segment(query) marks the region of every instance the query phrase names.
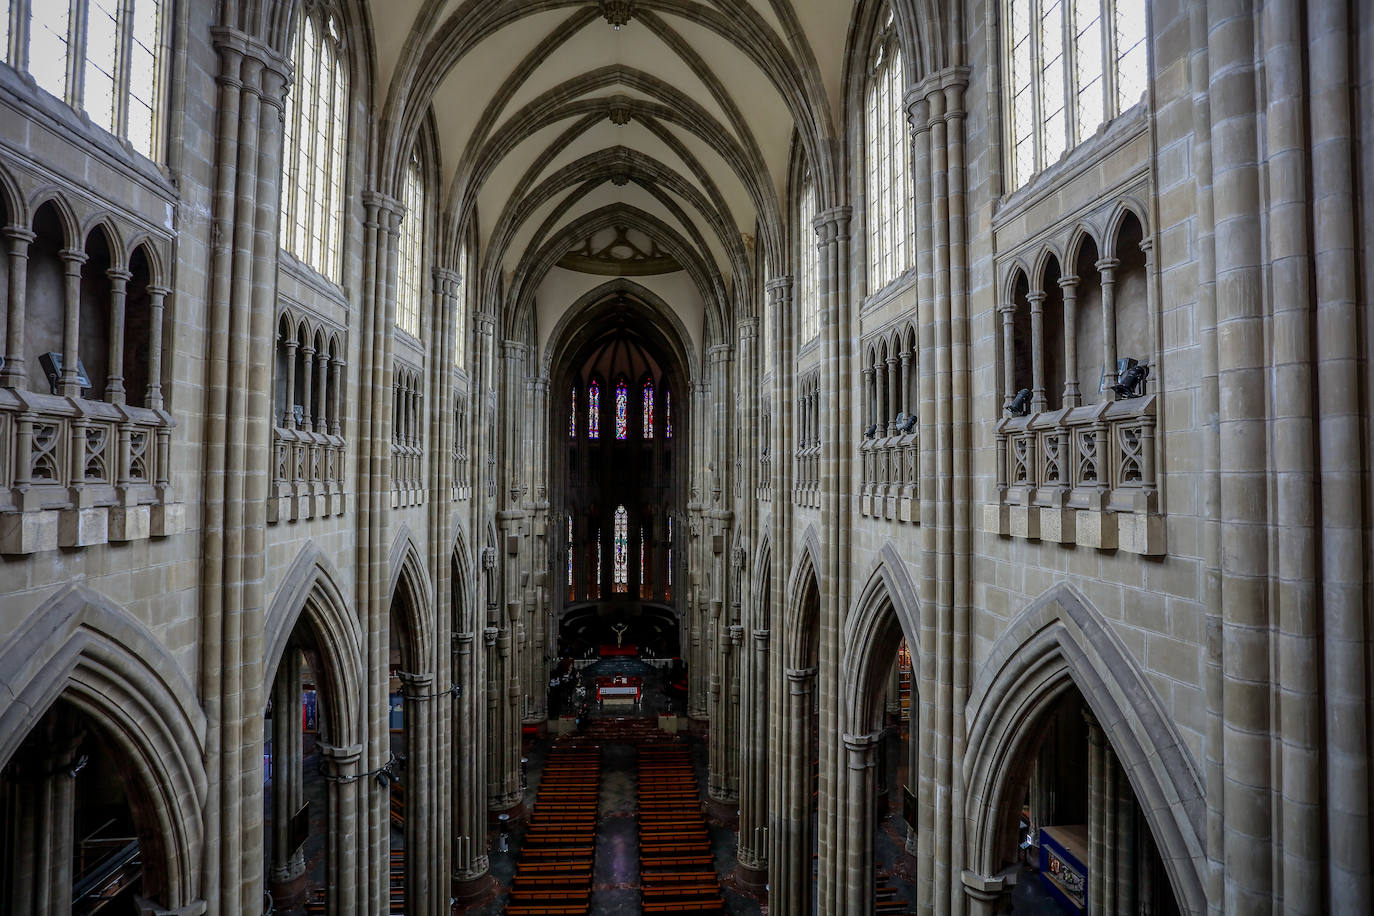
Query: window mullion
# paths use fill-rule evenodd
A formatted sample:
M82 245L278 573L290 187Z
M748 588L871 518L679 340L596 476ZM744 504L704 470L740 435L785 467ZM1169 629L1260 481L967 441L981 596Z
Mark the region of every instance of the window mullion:
M128 140L128 115L131 73L130 68L132 56L134 0L122 0L117 8L116 34L117 38L112 122L116 129L114 133L124 139ZM154 118L156 118L156 101L154 97Z
M1120 113L1117 88L1117 22L1113 0L1101 0L1100 14L1102 18L1100 52L1103 56L1103 69L1104 115L1108 120Z
M1079 48L1077 42L1076 4L1067 1L1062 4L1061 29L1063 48L1062 57L1065 75L1061 83L1061 90L1063 94L1066 149L1071 149L1084 139L1079 134L1077 109Z
M66 88L65 99L68 105L77 110L84 110L84 77L87 43L88 0L70 0L68 23L66 74Z
M1028 88L1032 101L1033 163L1032 174L1037 173L1046 166L1046 157L1044 143L1042 91L1043 79L1040 39L1040 26L1042 11L1040 0L1029 0L1028 45L1030 57L1029 84Z

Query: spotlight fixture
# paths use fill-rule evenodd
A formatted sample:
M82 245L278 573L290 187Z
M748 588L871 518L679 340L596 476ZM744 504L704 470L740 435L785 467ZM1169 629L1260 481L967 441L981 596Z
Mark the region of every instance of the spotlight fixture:
M1124 358L1118 361L1118 382L1111 386L1117 397L1123 399L1140 397L1145 394L1145 385L1149 375L1148 365L1140 363L1136 359Z
M864 438L868 439L872 439L876 437L877 424L871 424L864 430Z
M75 778L81 770L85 768L89 761L89 756L86 754L82 754L72 764L67 771L69 778Z
M1022 388L1017 393L1010 404L1007 406L1006 411L1010 416L1017 417L1025 416L1029 412L1031 393L1029 388Z

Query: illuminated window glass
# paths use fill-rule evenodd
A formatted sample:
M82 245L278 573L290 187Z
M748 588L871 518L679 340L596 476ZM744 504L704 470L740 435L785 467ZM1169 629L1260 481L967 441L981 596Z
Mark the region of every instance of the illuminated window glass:
M460 267L460 275L457 288L453 322L453 340L454 365L461 368L465 365L467 330L466 320L468 301L468 279L470 275L469 252L465 241L460 248L458 259Z
M1008 23L1003 35L1008 90L1004 113L1009 140L1007 166L1011 188L1025 184L1034 174L1058 162L1067 151L1090 137L1105 122L1137 103L1148 81L1147 39L1147 4L1141 0L1007 0L1003 22Z
M27 7L28 28L19 33L28 46L17 51L27 62L28 72L39 87L86 113L92 124L128 141L133 150L151 159L158 146L160 108L163 104L165 27L162 0L31 0ZM0 52L9 57L11 2L0 25Z
M574 385L571 390L571 402L569 422L569 439L576 439L577 394L577 387Z
M628 433L628 387L623 379L617 383L615 394L615 406L616 440L626 440Z
M665 435L665 439L672 439L673 435L673 431L671 411L671 390L665 390L665 415L664 419Z
M668 535L666 558L667 562L666 569L666 580L665 599L671 600L672 595L673 573L673 527L672 518L670 515L667 520L667 537Z
M402 203L405 211L400 231L396 322L397 326L412 336L419 338L422 294L422 258L424 243L424 216L425 202L421 166L417 156L413 154L407 167L403 188Z
M295 83L288 97L283 168L281 246L326 277L338 281L342 273L341 248L344 177L349 80L345 64L346 54L336 22L322 11L310 10L303 16L301 27L297 29L293 56Z
M623 593L628 591L628 514L626 508L622 505L617 507L614 515L613 592Z
M813 182L808 178L802 192L799 209L798 236L800 267L796 308L799 312L800 342L804 344L817 336L819 331L819 313L821 306L819 294L819 254L814 223L817 213L816 190Z
M651 440L654 436L654 392L652 380L645 382L643 388L643 438Z
M910 135L904 107L905 86L902 57L893 17L890 12L875 44L866 98L865 125L869 291L874 293L909 269L908 239L911 234L910 211L907 202L911 194L909 166L910 158Z
M589 383L588 394L588 438L594 440L599 438L599 384L594 380Z
M568 514L566 519L567 525L567 548L566 552L567 572L568 600L573 600L574 596L574 532L572 515Z

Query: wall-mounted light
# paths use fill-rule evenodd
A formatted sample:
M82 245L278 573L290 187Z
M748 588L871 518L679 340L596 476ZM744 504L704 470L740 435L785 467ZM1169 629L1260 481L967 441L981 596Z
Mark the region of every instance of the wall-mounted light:
M871 424L864 430L864 439L872 439L876 437L877 424Z
M1117 397L1123 399L1140 397L1145 394L1145 387L1149 374L1148 365L1140 363L1136 359L1124 358L1118 361L1118 375L1119 381L1111 386Z
M1031 391L1027 388L1022 388L1017 393L1010 404L1005 409L1010 416L1017 417L1025 416L1029 411L1029 407L1031 396Z

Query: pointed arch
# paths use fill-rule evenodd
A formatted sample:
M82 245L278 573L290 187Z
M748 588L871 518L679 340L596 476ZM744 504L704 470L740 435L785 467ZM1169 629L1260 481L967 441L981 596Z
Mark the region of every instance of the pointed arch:
M889 540L879 550L877 563L860 593L845 628L840 671L843 678L841 704L848 721L841 724L848 733L861 734L880 731L882 727L882 688L901 639L905 638L911 651L914 683L918 682L922 655L920 639L920 605L917 589L899 553Z
M38 221L44 210L49 210L54 214L62 233L61 245L66 248L82 248L85 237L81 232L79 221L70 205L58 191L46 189L33 197L34 203L30 210L32 217L29 228L36 230Z
M756 621L762 620L754 626L766 628L770 627L772 616L771 602L765 602L764 597L771 594L772 537L770 529L764 529L760 535L759 544L755 553L754 570L752 578L755 585L754 606L762 610L762 615L756 615Z
M819 559L822 555L818 535L814 524L808 526L801 540L800 553L789 581L787 593L788 597L784 620L785 664L797 668L805 668L812 664L819 648L819 607L808 602L811 588L819 599L820 591Z
M984 874L994 874L1000 867L999 840L1008 805L1020 805L1007 797L1012 769L1026 747L1035 722L1069 689L1076 686L1095 716L1125 772L1159 848L1173 852L1163 860L1177 900L1189 912L1205 911L1205 798L1198 767L1148 680L1099 612L1070 586L1060 583L1041 596L1007 626L977 673L969 699L969 737L964 756L964 772L968 774L965 815L968 826L970 866Z
M92 719L117 749L128 758L137 777L129 789L145 863L145 893L172 908L191 905L199 896L207 783L204 771L206 723L192 683L176 660L141 622L99 593L84 586L72 585L60 590L29 615L27 622L0 645L0 765L5 766L26 736L59 698L68 701Z
M30 225L30 219L25 201L18 184L8 170L0 165L0 205L7 217L7 224L21 226Z
M408 613L398 621L407 644L402 646L402 661L408 671L415 672L424 671L433 655L434 643L434 623L432 610L435 605L432 584L425 565L415 545L409 527L402 524L394 539L390 554L390 574L388 590L394 608L398 589L405 588L409 600L401 604Z
M316 637L323 670L315 672L322 685L327 685L331 728L330 743L339 746L354 746L362 743L363 663L361 630L356 616L347 606L336 570L316 544L311 540L300 551L269 606L264 631L264 644L267 648L262 695L265 703L282 657L298 622L304 617Z

